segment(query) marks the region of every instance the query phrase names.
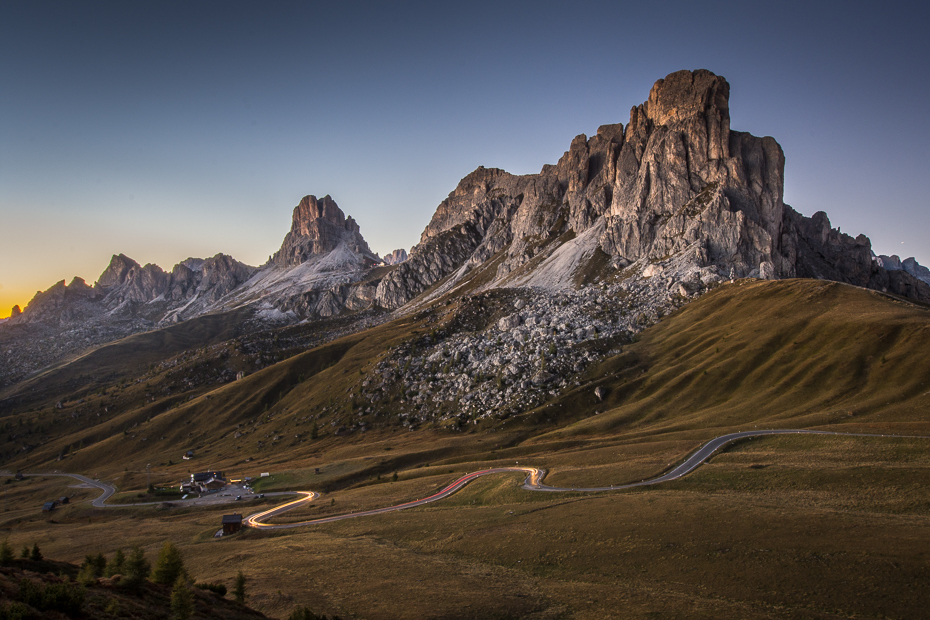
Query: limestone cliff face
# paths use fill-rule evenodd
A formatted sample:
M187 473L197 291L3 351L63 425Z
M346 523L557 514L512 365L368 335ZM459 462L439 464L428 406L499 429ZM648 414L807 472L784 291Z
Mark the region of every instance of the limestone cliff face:
M327 254L343 244L354 253L364 256L374 262L378 262L378 257L370 249L362 236L358 225L353 218L347 217L328 194L320 200L309 194L293 209L291 230L286 236L279 251L272 258L272 263L281 266L295 266L305 262L313 256Z
M864 235L854 239L831 228L824 213L805 218L783 203L784 155L776 140L731 130L727 80L706 70L676 72L655 83L646 102L631 109L629 125L605 125L591 138L579 134L556 165L546 165L539 174L518 176L482 167L465 177L436 211L408 260L383 279L375 296L378 303L390 308L400 307L443 278L462 278L471 268L499 255L495 283L504 283L558 238L596 233L598 249L625 264L637 261L653 262L686 255L697 267L713 266L723 275L771 277L820 277L889 291L930 302L930 288L906 270L889 271L871 260L870 242Z
M83 279L76 277L67 285L64 279L43 292L37 292L24 311L15 316L11 316L9 323L21 323L42 322L54 325L66 325L85 320L94 314L95 296L93 288L87 285Z
M156 265L148 264L143 267L130 258L122 254L113 256L109 265L95 284L94 291L108 309L113 309L128 302L146 304L160 299L167 303L187 301L195 297L216 301L244 282L255 272L255 268L244 264L224 254L219 254L206 260L190 259L174 267L171 273L167 273Z
M407 260L408 255L405 249L401 248L395 250L383 258L383 262L387 265L396 265L401 263Z

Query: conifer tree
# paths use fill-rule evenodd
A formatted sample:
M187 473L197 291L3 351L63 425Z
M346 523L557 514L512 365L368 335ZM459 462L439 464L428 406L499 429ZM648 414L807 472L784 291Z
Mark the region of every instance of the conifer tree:
M193 608L193 596L188 584L188 580L187 575L182 571L175 580L171 595L171 609L174 620L188 620L192 614Z
M239 570L235 580L233 592L236 603L244 604L246 597L246 583L247 579L241 570Z
M145 559L144 552L139 546L135 546L125 562L125 574L123 579L120 584L134 591L139 589L144 581L148 576L151 570L149 562Z
M177 580L185 571L182 558L178 549L170 542L165 542L160 552L152 574L152 581L159 584L167 585L174 584Z
M125 555L121 547L116 552L114 556L106 566L104 574L107 578L117 574L122 574L125 570Z
M14 558L14 554L13 549L7 540L4 540L0 546L0 565L8 566L13 563Z

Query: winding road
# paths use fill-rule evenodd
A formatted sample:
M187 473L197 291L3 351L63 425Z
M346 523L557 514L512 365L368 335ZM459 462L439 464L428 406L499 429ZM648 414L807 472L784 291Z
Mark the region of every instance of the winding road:
M798 429L774 429L745 431L719 436L702 445L681 463L664 474L638 482L604 487L557 487L545 485L543 481L546 475L546 470L534 467L500 467L469 473L429 497L393 506L286 524L271 524L266 521L312 501L318 494L305 491L305 497L248 517L244 520L249 526L260 529L286 529L332 522L347 519L386 513L428 504L448 497L479 477L498 473L521 472L528 474L521 488L532 491L549 492L605 492L659 484L678 479L693 471L725 445L742 439L783 434L805 434L862 437L929 438L925 436L836 432Z
M798 429L775 429L744 431L722 435L703 444L682 462L668 471L655 477L632 483L602 487L557 487L543 484L547 470L534 467L498 467L469 473L456 480L436 493L427 497L397 505L298 522L281 524L272 524L267 521L321 497L319 493L306 491L269 493L265 495L300 495L297 499L247 517L244 522L255 529L288 529L392 512L420 506L447 498L477 478L493 474L517 472L525 473L526 477L522 488L530 491L547 492L606 492L659 484L679 479L693 471L725 445L743 439L776 435L797 434L861 437L914 438L930 439L926 436L887 434L850 433ZM23 474L27 476L67 476L100 489L103 493L91 502L97 508L142 506L162 503L107 504L106 500L117 491L113 486L78 474L53 473L49 474ZM193 500L180 500L192 504ZM8 477L14 474L2 473Z

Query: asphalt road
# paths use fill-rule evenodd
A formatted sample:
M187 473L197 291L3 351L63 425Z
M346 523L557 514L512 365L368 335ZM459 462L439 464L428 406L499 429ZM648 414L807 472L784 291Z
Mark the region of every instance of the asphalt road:
M542 482L547 472L543 469L532 467L505 467L482 470L465 475L435 494L425 498L398 505L287 524L270 524L265 521L311 501L316 494L308 491L306 497L248 517L245 522L250 526L261 529L286 529L332 522L347 519L386 513L424 505L448 497L479 477L498 473L521 472L528 474L522 488L533 491L548 492L605 492L658 484L678 479L693 471L723 446L740 439L785 434L812 434L845 436L914 438L915 436L883 434L849 433L794 429L756 430L733 433L714 438L701 446L681 463L667 472L652 478L633 483L603 487L555 487L546 485Z
M72 478L101 490L102 494L91 502L92 506L99 508L133 507L159 505L167 503L174 505L211 505L231 503L235 502L234 497L238 495L242 496L243 500L256 499L256 494L243 492L217 493L185 499L177 499L153 502L144 502L117 504L106 504L107 500L116 493L116 488L106 483L79 474L63 473L53 472L55 473L44 473L22 474L27 477L50 477L55 476ZM295 495L304 494L304 492L271 492L262 494L267 497ZM12 476L15 474L8 472L0 472L0 476Z
M310 491L264 493L266 497L274 496L297 495L301 496L279 506L248 516L245 520L246 524L257 529L288 529L392 512L420 506L446 498L479 477L500 473L521 472L527 474L522 488L532 491L547 492L605 492L659 484L679 479L693 471L725 445L741 439L788 434L804 434L865 437L928 438L924 436L885 434L851 433L794 429L779 429L775 430L755 430L732 433L715 438L702 445L681 463L663 474L637 482L603 487L556 487L543 484L547 471L534 467L499 467L469 473L453 482L433 495L397 505L286 524L271 524L266 521L315 500L320 494ZM23 474L27 476L67 476L100 489L103 493L91 502L94 507L130 507L160 504L164 502L154 502L127 504L105 504L117 490L112 486L79 474L50 473L46 474ZM186 500L172 500L171 504L206 504L227 503L223 498L230 494L214 495L203 498L193 498ZM12 476L11 472L4 472L0 475Z

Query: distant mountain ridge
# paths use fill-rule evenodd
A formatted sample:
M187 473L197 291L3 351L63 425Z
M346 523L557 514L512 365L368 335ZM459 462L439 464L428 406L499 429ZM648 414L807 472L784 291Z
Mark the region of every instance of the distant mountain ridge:
M329 195L321 199L308 195L294 208L291 231L287 234L279 251L263 267L252 267L224 254L205 259L190 258L178 264L169 272L154 264L141 265L124 254L116 255L92 287L76 276L69 285L62 281L35 296L20 317L12 317L12 323L44 322L63 326L97 318L117 317L138 319L154 325L175 322L212 311L236 308L245 305L260 305L269 317L268 309L287 306L292 300L312 290L326 289L353 281L381 260L370 250L354 220L346 217ZM346 299L304 308L301 316L327 316L341 311Z
M832 228L825 212L804 217L783 202L784 154L776 140L730 129L728 82L708 70L677 71L654 83L646 102L631 109L629 123L602 125L595 136L578 135L556 165L545 165L538 174L521 175L480 167L466 176L437 208L412 251L396 250L381 260L368 246L355 219L347 217L331 197L304 196L293 210L291 227L278 251L261 267L252 267L221 253L208 259L189 258L167 272L154 264L142 266L124 254L115 255L93 287L78 277L37 294L22 313L3 322L2 330L41 325L47 343L30 370L69 353L134 333L216 312L247 309L254 321L275 325L322 318L368 309L407 312L440 297L505 287L563 292L606 278L621 284L624 291L637 290L636 303L652 317L726 279L753 277L768 279L802 277L840 281L930 304L930 272L912 259L874 255L865 234L854 238ZM70 338L59 337L70 330L80 330Z

